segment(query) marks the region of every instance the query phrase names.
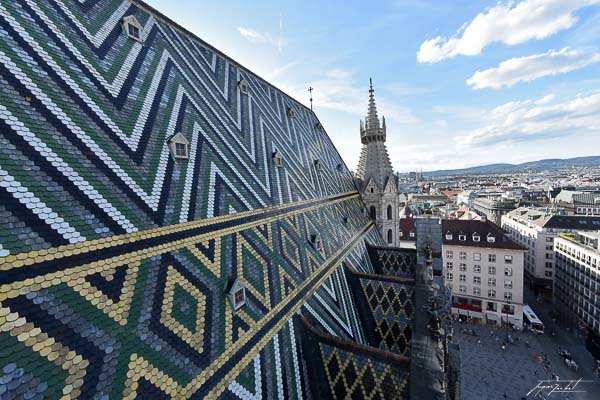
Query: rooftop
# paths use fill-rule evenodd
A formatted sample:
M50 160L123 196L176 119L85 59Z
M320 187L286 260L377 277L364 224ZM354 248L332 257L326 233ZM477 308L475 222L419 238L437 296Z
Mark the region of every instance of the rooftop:
M475 247L508 249L517 250L524 250L526 249L511 240L508 237L501 229L494 224L488 221L464 220L442 220L442 241L444 245L469 246ZM488 240L488 237L493 239Z

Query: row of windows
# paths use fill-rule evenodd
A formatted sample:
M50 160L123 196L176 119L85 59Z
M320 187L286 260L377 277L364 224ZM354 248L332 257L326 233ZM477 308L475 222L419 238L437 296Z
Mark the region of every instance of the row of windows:
M489 233L486 235L487 242L492 243L496 242L495 241L495 237L493 234ZM473 242L480 242L481 238L481 236L477 233L473 233L472 238ZM446 240L453 240L453 235L451 232L447 232L445 235ZM461 233L458 236L459 241L466 241L466 235Z
M505 255L504 258L504 262L507 264L512 264L513 262L513 256L511 255ZM459 255L459 259L462 260L467 260L467 253L460 250ZM496 262L496 254L488 254L488 262ZM481 261L481 253L473 253L473 260L476 261ZM453 259L454 252L450 250L449 249L446 253L446 258L451 259Z
M513 267L504 267L504 276L513 276ZM496 275L496 266L488 266L488 274L492 275ZM475 264L473 267L473 273L481 273L481 265ZM459 263L459 271L463 272L467 271L467 265L464 263ZM446 264L446 270L453 270L453 262L449 261Z
M513 288L513 284L512 280L505 280L504 283L504 288L511 289ZM496 278L488 278L488 286L493 287L497 286L496 285ZM473 277L473 284L481 285L481 277L477 276ZM446 280L449 281L453 281L453 276L455 275L451 272L447 272L446 275ZM466 275L462 274L459 274L459 281L462 282L466 282Z
M490 289L487 293L487 297L492 298L496 298L496 290ZM474 287L472 291L473 295L477 296L481 295L481 289L476 287ZM504 299L510 301L512 300L512 292L504 292ZM462 293L467 293L467 287L460 284L459 288L459 292Z

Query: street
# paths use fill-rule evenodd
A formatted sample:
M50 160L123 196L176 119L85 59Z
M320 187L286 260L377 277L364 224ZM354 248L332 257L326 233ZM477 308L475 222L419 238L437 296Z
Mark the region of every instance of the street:
M583 340L568 333L565 328L554 324L548 314L552 307L550 302L537 302L532 293L526 288L525 299L546 326L546 333L542 335L509 331L514 340L512 344L506 344L503 351L502 346L507 334L507 329L463 322L454 322L454 341L461 345L461 391L463 400L498 399L556 399L583 400L600 398L600 382L593 377L591 369L593 357L584 349ZM559 346L568 348L580 368L576 371L568 368L558 353ZM476 336L461 332L463 328L472 329ZM561 386L563 391L548 392ZM559 382L553 381L553 375L558 375ZM549 368L543 367L549 361ZM552 331L556 332L555 336L550 335Z

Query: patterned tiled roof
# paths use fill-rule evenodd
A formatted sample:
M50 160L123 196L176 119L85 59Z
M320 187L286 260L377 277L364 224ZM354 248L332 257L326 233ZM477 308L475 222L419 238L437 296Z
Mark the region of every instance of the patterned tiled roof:
M388 368L380 350L366 349L368 342L342 263L350 263L358 273L376 274L366 243L382 245L344 163L313 112L144 3L134 0L22 0L0 3L0 365L3 397L11 398L211 398L236 396L247 398L298 398L311 391L305 379L305 362L293 317L299 312L313 320L315 329L356 345L330 351L356 363L356 371L388 371L385 383L376 385L379 391L401 381L403 394L407 391L406 359L395 358ZM411 299L410 288L394 291L386 285L394 314L408 316L391 334L379 326L387 346L405 354L409 353L410 316L397 308ZM409 276L414 270L414 257L389 251L375 261L381 271ZM126 21L135 21L141 37L129 37L124 30ZM175 153L173 140L188 145L184 153ZM234 281L243 292L228 293Z

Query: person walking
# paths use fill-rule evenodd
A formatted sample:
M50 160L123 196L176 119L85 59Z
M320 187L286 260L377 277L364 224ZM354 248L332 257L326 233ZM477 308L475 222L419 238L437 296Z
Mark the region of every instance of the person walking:
M478 347L481 347L481 339L478 339L477 342Z

